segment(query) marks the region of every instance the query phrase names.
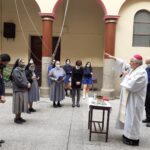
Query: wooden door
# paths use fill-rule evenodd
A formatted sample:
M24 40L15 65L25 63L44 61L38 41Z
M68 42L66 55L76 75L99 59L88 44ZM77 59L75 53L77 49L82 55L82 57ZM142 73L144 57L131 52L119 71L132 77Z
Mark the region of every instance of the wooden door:
M40 87L41 85L41 72L42 58L42 39L41 38L43 37L37 36L31 36L31 52L30 56L33 60L36 66L36 70L39 77L40 75L40 80L38 82Z
M33 60L37 68L37 72L40 77L39 84L40 86L41 84L41 72L42 68L41 70L42 64L42 36L31 36L31 51L30 56ZM53 53L56 46L58 39L58 37L53 37L53 38L52 42L53 40L52 47L53 47L52 51ZM60 60L60 42L59 44L55 58L56 60Z

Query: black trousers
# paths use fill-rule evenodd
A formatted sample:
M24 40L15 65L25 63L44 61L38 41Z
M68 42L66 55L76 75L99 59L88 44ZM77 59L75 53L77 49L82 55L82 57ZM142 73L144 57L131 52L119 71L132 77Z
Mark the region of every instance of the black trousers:
M77 95L77 102L76 103L79 104L80 100L80 95L81 89L79 88L72 88L72 103L75 104L75 96Z
M145 104L146 117L149 121L150 119L150 88L148 88L147 91L146 99Z

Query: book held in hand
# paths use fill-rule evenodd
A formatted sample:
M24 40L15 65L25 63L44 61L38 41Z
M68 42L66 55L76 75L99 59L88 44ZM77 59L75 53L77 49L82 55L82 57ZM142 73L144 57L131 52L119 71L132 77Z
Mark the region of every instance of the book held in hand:
M63 80L63 76L59 76L61 77L58 77L57 81L59 81Z

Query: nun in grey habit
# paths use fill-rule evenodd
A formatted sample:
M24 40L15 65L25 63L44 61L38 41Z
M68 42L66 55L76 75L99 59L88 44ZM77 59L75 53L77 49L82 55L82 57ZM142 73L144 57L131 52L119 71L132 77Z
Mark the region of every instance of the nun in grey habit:
M21 117L21 113L23 112L27 112L28 110L28 90L31 86L31 85L27 79L26 77L25 70L25 64L24 60L20 58L21 59L17 59L14 65L10 76L10 80L12 81L13 89L13 112L15 115L15 117L14 122L18 124L24 123L26 120Z
M28 64L29 65L27 65L25 70L27 79L31 84L31 88L29 89L28 96L29 109L27 110L30 112L36 112L36 111L33 107L33 102L39 101L40 98L39 93L39 89L38 82L39 78L36 74L35 67L35 65L32 59L31 58Z
M65 77L66 75L64 69L60 67L60 62L58 61L56 61L55 66L56 67L52 69L49 73L49 77L51 81L50 92L50 100L53 101L53 107L61 107L62 105L61 106L60 101L62 101L65 97L64 82ZM57 101L57 105L56 103Z

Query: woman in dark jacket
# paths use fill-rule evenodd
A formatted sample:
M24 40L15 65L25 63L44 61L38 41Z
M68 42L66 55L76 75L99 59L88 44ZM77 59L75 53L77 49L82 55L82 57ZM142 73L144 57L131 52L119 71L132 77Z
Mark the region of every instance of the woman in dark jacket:
M80 107L80 93L82 84L83 70L82 66L82 62L81 60L77 60L76 62L76 66L74 68L73 66L72 73L71 81L72 93L72 107L75 107L75 98L77 92L77 101L76 103L77 107Z

